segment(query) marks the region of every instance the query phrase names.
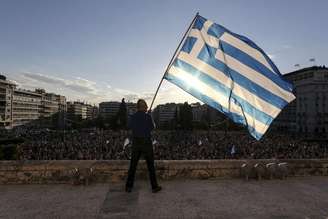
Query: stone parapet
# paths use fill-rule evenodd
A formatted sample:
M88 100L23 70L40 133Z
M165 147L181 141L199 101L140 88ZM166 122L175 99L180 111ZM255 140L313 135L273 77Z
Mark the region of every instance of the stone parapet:
M0 184L15 184L38 183L73 183L77 171L81 176L86 174L85 178L89 177L92 182L112 182L125 180L129 165L129 160L52 160L46 161L29 160L25 161L0 161ZM220 178L236 178L241 176L241 166L246 163L252 168L257 162L262 164L288 162L288 176L306 176L313 175L328 176L328 159L304 159L300 160L294 159L289 160L157 160L155 163L158 177L162 179L174 179L178 178L197 179ZM137 178L144 178L148 176L146 164L140 160L137 173Z

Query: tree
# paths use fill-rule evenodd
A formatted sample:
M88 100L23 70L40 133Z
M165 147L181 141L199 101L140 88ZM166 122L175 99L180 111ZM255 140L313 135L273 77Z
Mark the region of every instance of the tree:
M180 120L180 124L182 129L186 130L190 130L194 127L192 127L192 122L193 118L192 109L188 102L185 102L180 108L180 116L179 114Z
M174 118L172 119L171 124L171 129L177 129L177 128L179 124L178 111L178 107L176 107L175 110Z
M117 115L111 117L106 120L108 120L110 125L110 129L117 130L119 128L118 119L118 114L115 114Z
M105 124L104 120L102 116L98 115L96 119L95 120L95 126L100 128L103 129L105 128Z
M127 125L127 107L125 101L125 99L123 98L120 105L118 113L117 113L112 122L114 122L115 123L111 126L115 128L126 129Z
M205 108L205 113L202 114L201 120L202 126L206 129L208 129L210 127L211 121L211 113L210 109L211 110L209 106L207 105L203 105L207 108Z

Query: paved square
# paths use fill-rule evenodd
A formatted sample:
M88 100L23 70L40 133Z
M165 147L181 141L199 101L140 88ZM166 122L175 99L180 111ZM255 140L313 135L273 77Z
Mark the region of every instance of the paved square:
M162 182L163 190L156 194L151 193L149 182L138 180L132 193L127 194L123 191L124 183L116 184L97 184L89 186L49 185L0 185L0 218L96 218L100 219L111 218L239 218L266 218L270 219L287 218L319 218L324 219L328 218L328 177L299 177L286 180L243 181L239 179L193 180L175 180Z

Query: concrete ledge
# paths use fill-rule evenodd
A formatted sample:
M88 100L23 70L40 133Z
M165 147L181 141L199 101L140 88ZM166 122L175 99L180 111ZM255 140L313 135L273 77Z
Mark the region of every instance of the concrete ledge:
M74 172L77 168L82 173L83 171L87 173L92 169L92 177L89 178L96 182L109 182L125 180L129 165L129 160L62 160L44 161L28 160L26 161L0 161L0 184L14 184L37 183L72 183ZM159 178L164 179L186 178L197 179L220 178L233 178L240 177L240 168L242 164L246 163L252 166L257 163L267 164L273 162L273 163L288 162L289 176L306 176L313 175L328 176L328 159L303 159L301 160L160 160L156 161L157 174ZM148 175L146 166L144 161L140 161L137 173L137 178L144 178Z

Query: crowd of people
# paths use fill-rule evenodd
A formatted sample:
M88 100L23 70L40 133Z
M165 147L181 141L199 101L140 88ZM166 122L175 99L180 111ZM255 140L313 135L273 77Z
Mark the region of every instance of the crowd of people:
M311 142L302 140L297 137L286 136L282 135L266 135L259 141L255 140L246 132L199 131L187 131L177 130L165 131L157 130L153 132L153 144L155 159L170 160L213 159L285 159L328 158L328 144L325 142ZM57 131L46 129L22 129L14 129L14 136L23 138L24 142L18 145L17 152L18 158L22 160L63 160L67 159L74 160L117 160L129 158L129 149L131 145L130 132L125 130L118 131L94 129L82 130Z

